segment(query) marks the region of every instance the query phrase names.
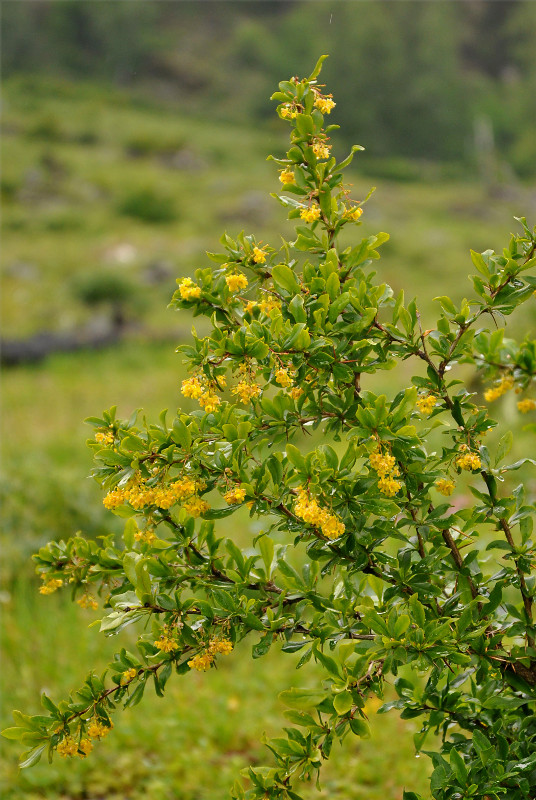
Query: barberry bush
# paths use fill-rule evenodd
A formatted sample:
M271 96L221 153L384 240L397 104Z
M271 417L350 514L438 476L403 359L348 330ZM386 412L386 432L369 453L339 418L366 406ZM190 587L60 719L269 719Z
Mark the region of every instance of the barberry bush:
M422 721L414 745L432 758L431 793L434 798L530 798L536 795L536 666L532 524L534 502L510 475L536 463L527 457L508 464L513 433L482 439L499 424L489 416L488 404L515 387L520 412L533 412L536 402L527 395L536 374L536 342L506 340L500 322L533 296L536 237L524 221L503 252L473 253L472 297L457 305L447 296L438 297L440 315L435 328L423 330L417 305L376 278L373 268L387 233L358 236L367 199L353 198L342 177L358 146L340 163L332 156L330 135L337 126L324 123L336 103L317 81L323 58L308 79L283 81L274 95L279 118L291 126L290 148L283 158L275 158L283 194L275 195L296 225L295 237L276 248L249 235L222 236L223 253L209 253L214 264L181 281L171 304L210 319L210 333L178 348L190 369L181 391L197 408L151 424L117 419L114 409L92 419L95 478L105 490L104 506L126 521L121 545L108 536L97 542L79 536L47 545L35 557L44 595L65 586L82 607L97 608L99 595L106 611L100 630L109 637L129 625L141 629L135 650L117 652L104 675L90 674L81 688L57 704L43 694L44 714L33 717L15 711L16 726L3 732L26 747L21 766L32 766L42 754L87 757L98 741L110 733L117 710L138 704L150 683L161 697L170 678L187 681L190 670L210 671L244 639L251 640L253 660L274 647L296 659L303 685L282 691L288 725L280 737L268 740L270 765L249 767L231 791L234 798L298 798L302 781L315 780L335 741L370 735L364 705L370 695L389 700L379 709ZM247 515L265 520L265 529L243 549L217 532L219 520L237 514L236 525L247 529ZM397 368L407 387L388 396L374 393L378 372ZM469 390L475 371L489 384L483 402ZM419 798L407 789L404 800Z

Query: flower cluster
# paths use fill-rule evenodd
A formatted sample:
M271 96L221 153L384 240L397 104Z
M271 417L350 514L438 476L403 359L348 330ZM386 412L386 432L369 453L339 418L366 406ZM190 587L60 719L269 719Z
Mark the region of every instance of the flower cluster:
M296 387L292 387L289 391L289 395L295 400L299 399L304 393L304 390L300 387L294 386Z
M198 671L207 671L213 663L217 654L228 655L233 651L233 643L229 640L222 637L214 637L210 639L207 649L193 657L188 663L191 669L195 669Z
M95 719L89 725L87 729L87 733L90 738L99 740L105 737L110 731L113 726L111 723L107 724Z
M290 388L293 384L293 380L287 369L281 367L276 370L275 374L275 378L278 384L285 388Z
M93 750L93 743L88 739L81 739L78 743L72 736L66 736L57 746L57 751L60 756L65 757L70 757L77 755L82 758L84 758Z
M336 539L343 535L346 526L336 516L332 514L326 509L320 507L316 499L309 494L303 487L299 487L298 492L297 500L294 507L294 514L307 523L321 529L323 535L329 539Z
M319 109L322 114L330 114L332 109L334 108L336 104L333 100L331 95L324 96L319 94L316 98L314 105Z
M248 287L248 281L246 276L241 273L236 273L226 276L226 283L228 287L231 292L237 292Z
M307 208L303 208L300 212L300 218L308 223L312 223L316 221L320 218L320 209L318 205L314 204Z
M109 430L104 431L98 431L95 435L95 441L100 444L107 446L114 444L114 433Z
M395 496L402 486L401 482L394 479L400 475L400 471L396 464L395 458L389 454L383 454L379 447L369 455L369 461L372 468L378 475L378 487L381 493L389 497Z
M63 585L63 580L59 579L46 579L44 575L42 579L46 581L39 589L39 593L46 595L54 593L55 591Z
M425 415L429 415L433 410L437 402L437 398L433 395L430 394L426 395L422 395L417 399L416 404L418 409L421 414Z
M134 535L134 539L137 541L141 541L150 545L153 543L156 538L153 528L149 527L144 530L137 531Z
M534 399L526 398L517 402L517 407L520 412L524 414L536 409L536 402Z
M140 510L148 506L154 506L167 510L180 501L193 499L197 492L207 488L203 481L197 481L189 476L183 476L168 484L163 484L152 486L146 486L139 474L123 487L119 487L109 491L103 500L104 506L109 509L116 508L128 502L135 510Z
M502 377L500 381L496 386L485 391L484 395L486 402L491 402L497 399L514 387L514 376L510 373L508 373Z
M466 445L462 445L460 449L464 452L456 458L456 464L461 470L472 471L476 471L481 469L481 460L477 453L469 451Z
M452 480L448 479L438 479L435 484L437 491L441 494L447 497L451 495L455 488L455 484Z
M155 647L156 647L161 651L165 653L170 653L179 648L177 641L173 637L169 629L165 629L160 636L154 643Z
M253 249L253 261L256 263L265 263L267 255L264 248L260 248L256 245Z
M125 685L135 678L139 672L136 668L132 667L124 672L121 677L120 682L121 685Z
M195 375L190 378L183 381L181 387L181 391L184 396L198 400L200 406L208 413L216 411L221 403L221 399L215 393L216 384L213 382L208 383L204 376ZM225 387L225 380L223 375L218 378L220 388Z
M244 379L239 381L236 387L231 389L232 393L240 397L240 400L245 404L249 403L251 399L259 396L261 392L261 387L256 383Z
M312 149L315 156L319 159L326 159L330 157L331 146L327 144L324 140L318 139L312 143Z
M343 218L347 220L357 222L363 213L363 209L358 206L354 206L346 207L345 205L343 213Z
M76 601L79 606L84 609L90 609L94 610L98 609L98 602L90 593L86 592Z
M295 176L294 171L287 167L280 172L279 178L280 182L284 185L295 184Z
M179 287L180 294L182 299L188 301L192 301L198 299L201 295L201 287L194 283L191 278L187 277L181 280Z
M295 119L300 112L298 108L293 104L285 104L280 110L281 117L285 119Z
M225 493L224 498L228 505L238 504L242 503L246 495L245 489L240 486L235 486L230 489Z
M182 508L192 517L197 518L201 516L208 511L210 507L208 502L197 496L193 496L184 502Z

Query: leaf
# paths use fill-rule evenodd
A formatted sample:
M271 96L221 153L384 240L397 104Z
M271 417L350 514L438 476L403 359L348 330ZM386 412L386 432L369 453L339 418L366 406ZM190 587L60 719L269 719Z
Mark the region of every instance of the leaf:
M467 782L467 769L463 760L460 754L453 748L450 752L450 764L453 770L460 785L465 786Z
M307 472L307 469L305 460L298 448L293 445L289 443L286 448L287 457L293 466L297 468L300 472L305 473Z
M32 766L40 760L42 754L47 746L47 743L46 743L33 749L26 754L25 754L24 759L19 765L20 769L24 769Z
M309 82L316 80L321 71L323 63L329 56L327 55L321 55L318 60L313 70L308 79Z
M27 729L22 728L18 727L9 727L0 732L2 736L7 739L16 740L21 739L24 734L27 733Z
M276 286L286 291L294 296L300 294L300 286L293 271L285 264L275 265L272 271L272 277Z
M495 466L497 466L510 451L513 445L513 435L512 431L507 431L502 437L498 445L495 460Z
M354 734L361 738L366 739L370 738L371 734L369 725L366 721L361 718L355 718L350 720L350 728Z
M306 709L315 707L321 703L327 696L326 692L313 689L299 688L294 687L280 693L279 698L284 704L291 708L298 709Z
M504 697L497 695L485 700L482 704L483 708L501 710L514 709L526 704L530 701L527 699L512 697Z
M335 695L333 699L333 703L334 707L338 714L342 716L348 712L352 708L353 702L352 693L348 689Z

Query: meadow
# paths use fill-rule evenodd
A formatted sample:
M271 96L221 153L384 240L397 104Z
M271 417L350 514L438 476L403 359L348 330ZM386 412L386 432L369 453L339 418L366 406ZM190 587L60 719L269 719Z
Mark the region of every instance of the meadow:
M30 560L31 553L50 538L65 538L80 529L89 537L120 530L119 521L103 509L99 489L86 477L91 467L84 418L114 404L125 417L138 407L154 418L164 408L190 407L179 392L184 369L173 348L188 337L192 319L166 309L176 279L207 263L205 250L217 250L220 233L245 230L276 246L280 236L292 238L292 229L279 205L269 195L279 189L275 169L265 156L284 150L284 132L276 122L257 129L192 116L134 95L93 85L19 78L6 81L2 180L3 212L2 299L3 337L19 338L44 330L71 330L107 313L106 304L96 310L80 300L79 285L86 278L119 275L131 288L127 310L131 320L128 334L117 346L97 351L53 355L42 362L5 370L3 377L2 548L2 726L9 725L11 707L37 714L42 690L57 699L76 687L89 667L102 668L113 651L129 642L128 632L109 641L88 625L100 616L70 604L67 596L39 596ZM249 641L218 669L204 675L189 675L171 682L165 701L148 695L141 706L126 713L112 734L87 761L45 763L18 775L16 746L3 741L2 797L63 800L175 797L179 800L222 799L241 768L263 758L261 734L273 735L284 724L277 695L284 687L313 679L309 671L295 672L296 657L275 652L252 663L247 652ZM536 216L535 190L516 181L493 189L432 164L416 163L405 171L385 162L380 177L368 174L365 151L356 161L351 195L360 198L376 185L363 218L362 235L386 229L392 236L377 267L393 289L418 294L425 328L434 322L433 296L448 293L456 300L470 292L468 249L503 248L518 215ZM361 800L398 800L405 786L426 795L427 759L415 759L412 736L419 722L399 720L394 713L378 716L370 705L372 739L335 747L318 794L313 786L305 796ZM252 538L248 520L233 534L242 546ZM387 373L379 379L386 389L406 376ZM515 327L523 331L535 318L530 309ZM503 412L514 416L511 400L505 399Z

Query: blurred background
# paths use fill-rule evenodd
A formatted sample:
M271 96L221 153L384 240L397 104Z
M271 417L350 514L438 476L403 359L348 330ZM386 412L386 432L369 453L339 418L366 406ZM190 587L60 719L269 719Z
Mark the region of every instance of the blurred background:
M108 642L87 626L100 615L71 605L67 597L38 595L30 555L45 542L81 530L90 537L120 529L119 521L102 508L100 490L86 477L91 467L83 418L115 403L124 417L140 406L153 418L164 408L189 407L179 391L184 369L173 348L189 336L191 318L166 309L177 278L208 264L204 250L217 250L220 234L245 230L276 246L281 234L291 238L292 227L270 193L278 190L277 171L265 156L285 152L288 130L276 117L269 98L280 80L309 74L320 53L330 54L321 76L337 103L331 119L342 128L332 138L338 157L354 142L367 147L354 161L352 196L358 198L377 186L363 219L362 236L384 229L392 236L379 265L382 279L418 298L424 318L434 324L433 297L438 293L460 298L469 291L470 249L503 248L520 214L534 224L536 207L536 3L512 0L304 2L300 0L224 2L24 0L3 3L2 52L3 95L2 178L2 492L3 726L10 724L11 706L37 714L41 690L57 699L80 684L88 668L100 669L129 635ZM259 739L265 729L272 736L282 724L277 692L302 678L290 656L262 659L251 666L247 649L216 671L171 682L166 701L147 697L143 707L126 712L110 738L86 761L46 763L18 777L15 747L6 742L0 780L1 797L10 798L220 800L242 767L265 758ZM426 794L427 759L415 760L412 738L419 722L372 716L373 740L336 747L319 795L313 788L304 796L362 800L399 800L404 786ZM245 528L237 534L244 545L252 534ZM527 312L520 326L535 323Z

